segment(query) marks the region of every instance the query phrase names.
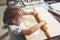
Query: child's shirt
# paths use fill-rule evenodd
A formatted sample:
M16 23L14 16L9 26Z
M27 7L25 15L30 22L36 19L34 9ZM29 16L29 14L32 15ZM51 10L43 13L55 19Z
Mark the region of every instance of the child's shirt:
M22 36L21 31L23 28L21 25L17 26L13 25L9 25L9 29L8 27L9 33L9 40L26 40L25 35L23 35Z

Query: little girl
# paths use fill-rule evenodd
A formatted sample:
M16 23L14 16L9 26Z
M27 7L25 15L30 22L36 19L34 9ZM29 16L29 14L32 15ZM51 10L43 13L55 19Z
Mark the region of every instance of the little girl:
M29 35L36 31L38 29L43 25L47 23L43 21L40 22L40 23L33 26L27 29L28 28L24 28L21 26L22 20L24 15L34 15L34 16L38 15L37 12L27 12L22 10L22 9L15 7L10 7L6 8L6 9L4 13L3 19L4 25L7 29L8 27L9 33L9 40L26 40L25 35Z

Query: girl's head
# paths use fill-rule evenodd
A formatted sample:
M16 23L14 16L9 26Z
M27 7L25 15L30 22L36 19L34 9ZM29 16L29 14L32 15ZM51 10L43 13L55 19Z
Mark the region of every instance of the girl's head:
M6 9L4 13L3 20L4 25L8 24L9 25L19 25L21 23L22 19L22 15L21 12L22 14L22 9L15 7L10 7L6 8Z

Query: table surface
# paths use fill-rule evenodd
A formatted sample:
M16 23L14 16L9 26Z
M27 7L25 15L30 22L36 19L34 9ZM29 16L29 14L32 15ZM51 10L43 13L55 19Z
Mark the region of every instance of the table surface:
M57 10L60 10L60 2L56 3L51 4L52 7Z
M41 17L43 21L44 19L47 23L48 30L51 36L52 37L56 36L60 34L60 30L59 32L60 28L60 25L58 21L50 14L52 13L50 13L46 10L45 6L37 5L35 5L35 9L39 14ZM35 32L31 35L26 38L29 40L30 40L31 37L31 40L37 40L38 39L38 40L42 39L41 40L46 38L46 37L42 31L41 29L39 32L39 30ZM29 10L31 11L33 7L29 8L31 9L26 9ZM30 20L26 21L26 24L29 25L28 21ZM30 23L31 26L33 23ZM33 22L32 20L31 22ZM41 38L42 36L43 38ZM38 8L39 8L39 9L38 10ZM30 16L30 18L31 18L31 17ZM58 30L57 31L57 29L58 29ZM45 36L43 36L43 35L44 35ZM36 38L37 38L37 39L36 39Z

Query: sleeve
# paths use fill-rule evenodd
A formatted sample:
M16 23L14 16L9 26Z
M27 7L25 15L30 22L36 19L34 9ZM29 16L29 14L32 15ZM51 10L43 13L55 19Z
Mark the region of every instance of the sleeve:
M18 26L17 33L19 34L22 32L20 31L24 28L21 26L19 28Z
M25 29L26 28L23 22L22 22L18 28L18 34L20 34L22 29Z
M9 28L11 33L18 34L20 34L22 29L25 29L26 28L23 23L23 22L19 25L21 26L15 26L17 27L13 26L9 26L11 27Z
M12 26L9 28L10 32L10 33L15 34L20 34L20 33L23 28L23 27L20 26L16 27L12 27Z

